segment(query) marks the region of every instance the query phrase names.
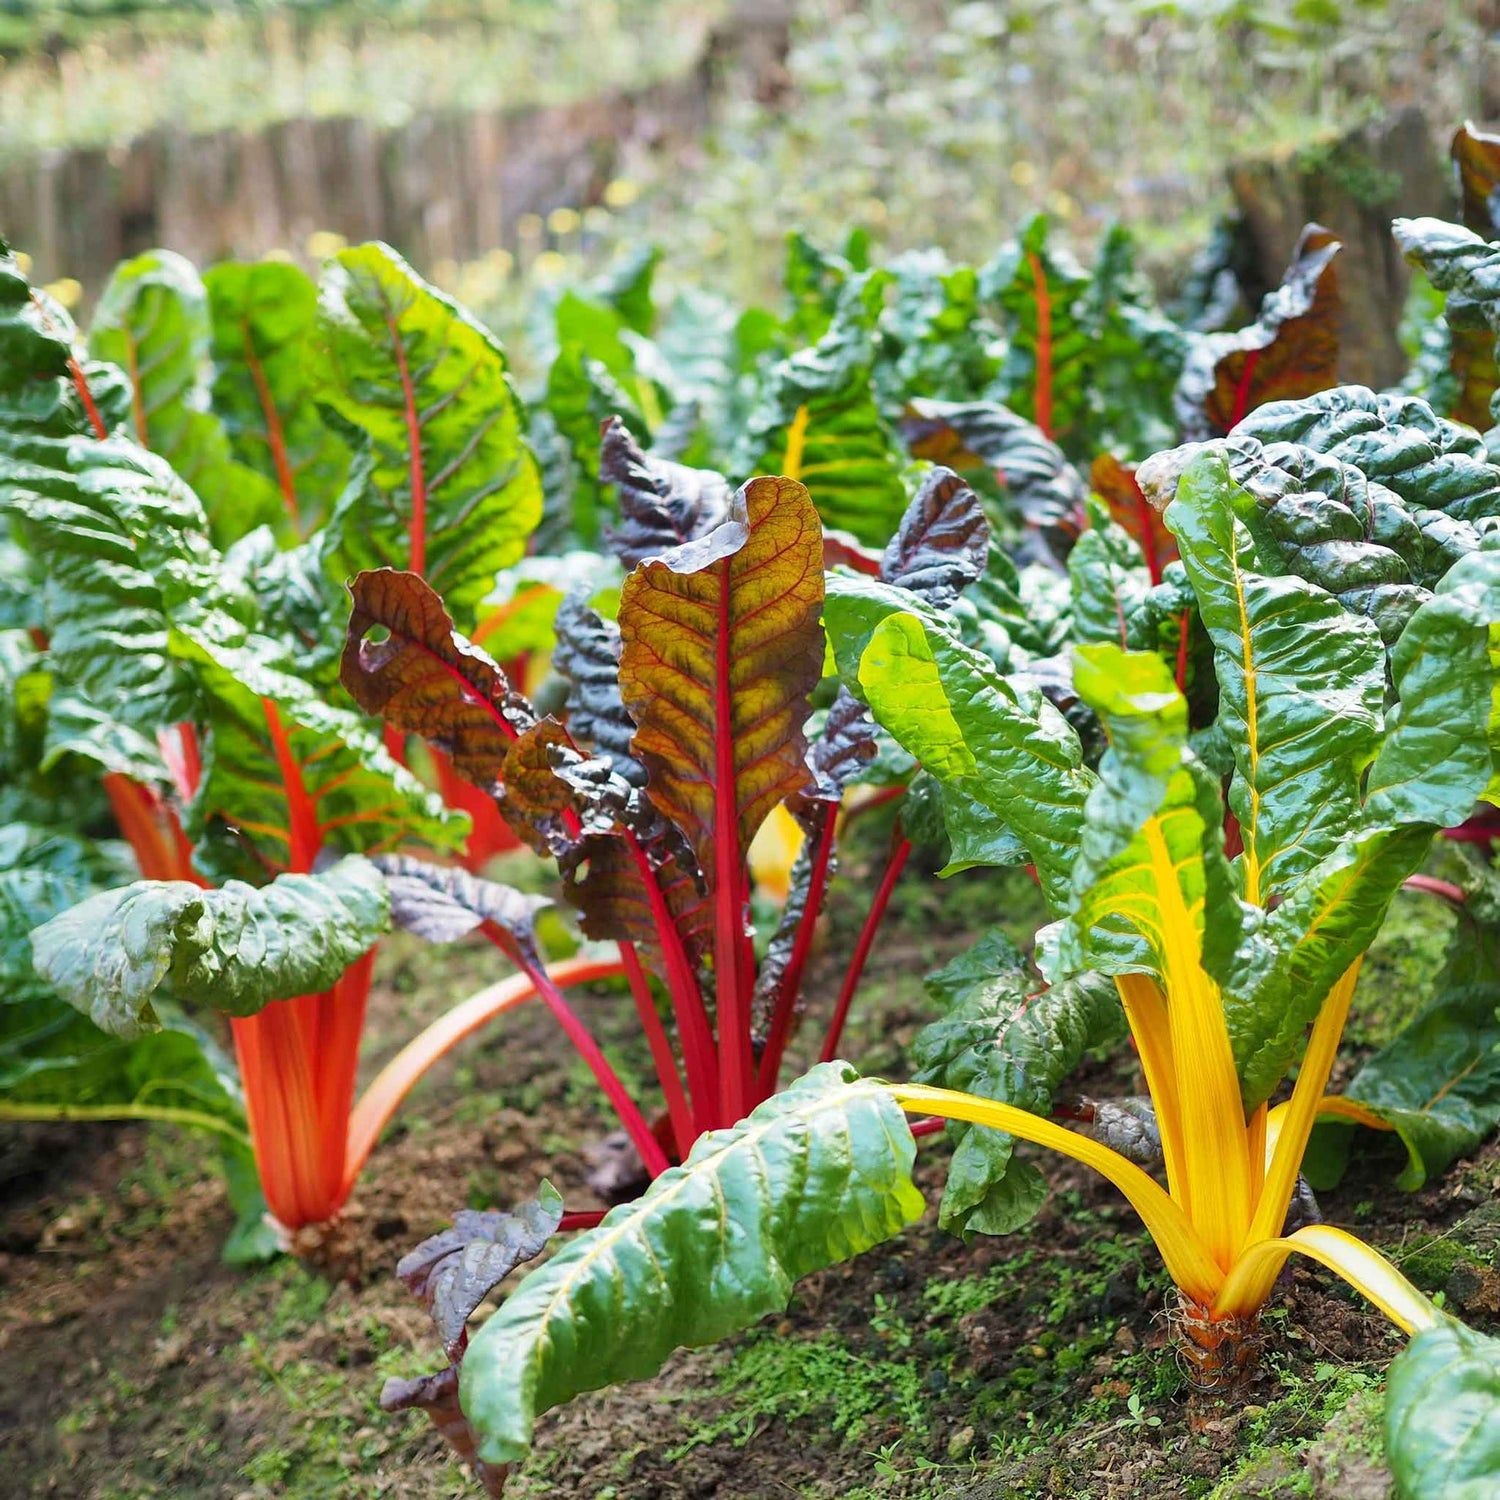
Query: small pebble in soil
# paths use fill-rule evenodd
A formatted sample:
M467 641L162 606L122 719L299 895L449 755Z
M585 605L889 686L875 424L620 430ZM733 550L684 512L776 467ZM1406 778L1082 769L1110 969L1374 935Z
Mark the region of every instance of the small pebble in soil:
M965 1426L952 1433L947 1444L947 1455L950 1460L959 1461L966 1457L973 1448L975 1440L975 1429L971 1426Z

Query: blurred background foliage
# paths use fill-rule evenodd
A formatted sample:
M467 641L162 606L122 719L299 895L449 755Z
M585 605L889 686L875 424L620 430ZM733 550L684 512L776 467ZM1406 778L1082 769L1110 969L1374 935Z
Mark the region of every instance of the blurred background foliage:
M57 216L99 193L64 184L44 209L38 182L65 171L68 152L101 152L131 193L142 141L165 140L168 161L207 131L250 136L284 121L351 121L380 129L373 148L416 197L441 195L447 173L413 144L447 117L500 112L508 171L529 137L516 125L541 110L540 132L584 163L564 174L543 161L524 192L506 189L478 237L442 233L443 206L380 229L425 272L511 336L552 320L546 292L600 273L624 247L649 241L663 248L662 291L708 285L739 305L773 299L791 226L830 247L861 230L878 258L936 244L957 261L980 261L1038 209L1083 253L1116 218L1136 230L1146 267L1169 292L1227 202L1225 166L1250 154L1317 152L1350 127L1415 103L1437 126L1500 109L1492 14L1472 0L886 0L419 0L184 5L178 0L7 0L0 12L7 62L0 74L0 217L21 250L46 241ZM197 188L201 215L224 220L203 245L176 245L197 259L283 253L309 264L371 226L340 223L336 205L320 221L247 232L232 180L217 203ZM128 206L110 260L171 238L149 201ZM42 246L38 270L75 303L96 294L91 271ZM275 173L338 173L339 162L300 163L277 136Z

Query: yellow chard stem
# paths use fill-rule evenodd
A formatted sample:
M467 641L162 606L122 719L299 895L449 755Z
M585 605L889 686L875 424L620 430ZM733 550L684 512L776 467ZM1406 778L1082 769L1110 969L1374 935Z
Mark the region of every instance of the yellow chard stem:
M1394 1128L1371 1108L1345 1096L1337 1095L1325 1095L1318 1103L1315 1113L1315 1121L1331 1117L1377 1130L1389 1132ZM1265 1153L1268 1164L1274 1154L1280 1134L1289 1116L1292 1104L1288 1101L1270 1110L1267 1119Z
M1333 1270L1408 1334L1432 1327L1440 1316L1432 1303L1380 1253L1344 1231L1324 1224L1302 1228L1289 1236L1262 1240L1250 1247L1234 1266L1213 1306L1214 1317L1249 1316L1263 1304L1286 1258L1295 1251L1306 1255Z
M1277 1236L1284 1224L1310 1134L1321 1104L1347 1016L1361 961L1357 959L1332 987L1316 1019L1289 1104L1280 1119L1274 1151L1244 1246ZM1275 1277L1274 1270L1266 1284L1266 1296Z
M1138 1053L1148 1093L1152 1099L1161 1140L1168 1184L1174 1201L1190 1216L1192 1211L1185 1166L1180 1111L1172 1066L1170 1029L1165 1001L1156 980L1145 974L1127 974L1116 977L1116 987Z
M1200 1305L1210 1306L1223 1282L1223 1275L1188 1216L1146 1172L1103 1144L1015 1107L961 1092L915 1084L890 1084L891 1094L907 1112L930 1114L1002 1130L1063 1154L1098 1171L1119 1189L1145 1224L1177 1285Z
M1161 939L1174 1077L1176 1084L1187 1189L1192 1221L1219 1266L1226 1272L1242 1246L1251 1217L1252 1195L1248 1140L1237 1073L1219 992L1201 966L1201 934L1185 901L1159 819L1153 818L1142 828L1151 859L1162 920Z

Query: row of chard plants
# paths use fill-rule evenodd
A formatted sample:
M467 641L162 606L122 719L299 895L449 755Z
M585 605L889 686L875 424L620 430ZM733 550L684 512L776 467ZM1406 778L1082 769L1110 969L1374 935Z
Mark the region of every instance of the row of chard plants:
M784 1308L796 1279L896 1235L924 1211L910 1177L918 1136L946 1128L953 1145L939 1221L957 1233L1008 1234L1037 1212L1047 1185L1016 1139L1063 1153L1108 1177L1143 1219L1179 1292L1173 1327L1200 1383L1233 1384L1264 1344L1260 1316L1291 1253L1321 1261L1414 1337L1391 1370L1387 1447L1403 1495L1481 1496L1500 1484L1500 1345L1440 1312L1373 1248L1319 1220L1304 1166L1326 1186L1368 1131L1398 1133L1412 1190L1471 1148L1500 1120L1500 883L1491 861L1500 713L1500 429L1489 429L1500 309L1500 142L1466 128L1454 140L1465 224L1399 220L1396 240L1424 276L1407 387L1385 394L1338 384L1338 241L1309 225L1283 282L1247 322L1228 272L1205 268L1196 305L1174 320L1153 302L1117 229L1085 271L1035 221L981 269L923 251L875 268L858 238L837 256L790 238L786 312L737 311L698 291L658 307L651 254L547 307L540 388L522 401L496 340L380 244L340 251L314 281L287 262L195 269L163 251L121 265L83 333L7 253L0 265L0 1008L0 1119L148 1118L214 1131L240 1218L228 1254L328 1253L362 1167L407 1091L450 1048L519 1003L546 1005L612 1104L650 1186L606 1215L567 1212L550 1186L510 1213L466 1211L398 1268L432 1312L449 1364L384 1392L388 1409L424 1408L493 1494L529 1448L537 1414ZM914 849L934 869L1027 865L1053 918L1024 955L995 929L936 977L910 1083L863 1078L842 1058L844 1026L893 888ZM1403 1032L1332 1095L1326 1092L1364 956L1403 885L1461 909L1442 978ZM417 1035L355 1098L375 946L392 924L438 943L478 935L500 951L496 981ZM862 807L897 804L890 854L836 995L805 992L841 834ZM630 1093L564 992L606 978L635 1013L657 1077L651 1098ZM1082 1102L1063 1093L1082 1057L1131 1039L1147 1096ZM552 863L577 936L537 897L484 878L493 854L522 844ZM502 1278L574 1230L472 1336L469 1320ZM786 1050L797 1028L821 1028L817 1066L789 1083Z

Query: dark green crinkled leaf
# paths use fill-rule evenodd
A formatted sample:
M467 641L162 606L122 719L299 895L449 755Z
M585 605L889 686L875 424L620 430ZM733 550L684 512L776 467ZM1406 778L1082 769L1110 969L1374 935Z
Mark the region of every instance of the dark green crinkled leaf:
M1500 516L1500 470L1489 463L1482 439L1473 430L1440 417L1422 399L1397 393L1379 394L1361 386L1342 386L1297 401L1273 402L1259 409L1237 427L1236 436L1258 438L1262 443L1291 442L1343 461L1399 495L1413 512L1438 510L1457 520L1478 523Z
M161 1030L128 1040L111 1036L55 994L33 967L30 930L88 896L96 881L114 874L95 846L73 836L57 835L16 848L17 825L0 828L0 1097L0 1117L48 1119L70 1108L138 1118L160 1117L211 1131L221 1147L231 1201L240 1219L223 1251L225 1260L242 1265L276 1252L264 1234L265 1205L251 1158L240 1087L231 1062L208 1035L171 1004L158 1005Z
M494 338L456 304L422 281L389 246L372 244L344 250L326 266L319 294L316 396L368 438L368 447L329 524L328 564L337 583L359 571L387 566L418 571L441 593L463 629L471 628L474 612L500 570L519 560L541 516L541 486L535 462L524 442L521 405L510 383L505 355Z
M1090 460L1099 452L1110 451L1137 459L1172 443L1177 435L1173 401L1188 342L1183 330L1155 306L1147 279L1137 271L1134 242L1127 230L1117 223L1107 230L1100 244L1089 284L1079 303L1078 317L1089 334L1089 416L1086 447L1077 456Z
M1126 1027L1114 984L1098 975L1085 975L1048 989L1025 969L1019 955L1003 936L994 931L927 980L928 995L948 1006L947 1015L923 1028L913 1043L914 1080L977 1094L1042 1115L1050 1114L1053 1092L1091 1049L1120 1040ZM940 1211L940 1225L955 1232L1010 1233L1033 1216L1046 1186L1039 1172L1029 1163L1013 1161L1014 1138L1002 1132L949 1124L956 1143Z
M370 862L352 855L320 875L284 875L259 889L234 880L217 889L202 889L188 882L143 881L94 895L37 928L31 936L36 969L72 1004L108 1033L128 1039L159 1024L152 1003L157 992L236 1015L251 1015L273 1001L328 989L351 963L368 951L389 924L389 901L383 878Z
M888 1239L922 1213L922 1198L909 1180L915 1146L903 1114L883 1085L860 1080L846 1063L823 1064L759 1107L740 1125L700 1137L684 1165L660 1176L639 1200L613 1210L599 1227L580 1236L522 1284L472 1340L463 1363L462 1407L481 1437L481 1455L492 1464L520 1460L530 1448L536 1416L587 1390L654 1374L674 1348L709 1344L786 1306L797 1279Z
M1166 515L1196 595L1200 615L1214 644L1220 724L1227 732L1236 767L1227 800L1242 829L1247 898L1263 903L1338 846L1360 819L1362 773L1379 742L1385 685L1384 656L1378 632L1369 621L1345 611L1330 594L1294 576L1268 576L1241 514L1255 505L1233 482L1222 456L1210 450L1193 460Z
M0 508L17 517L24 540L44 569L43 614L51 653L61 674L96 703L109 704L122 721L150 730L189 716L194 689L189 675L168 655L169 626L179 620L190 620L214 637L240 633L233 616L244 618L254 607L224 572L207 535L207 520L197 498L161 458L124 439L26 437L9 442L0 465Z
M1500 1490L1500 1341L1444 1317L1435 1327L1419 1333L1390 1366L1385 1417L1386 1456L1401 1500L1491 1500Z
M1430 587L1458 557L1477 546L1480 538L1475 526L1435 510L1410 508L1391 488L1372 480L1351 464L1293 443L1263 444L1237 434L1225 448L1233 479L1252 495L1260 509L1245 516L1263 550L1262 565L1271 572L1289 571L1336 596L1344 608L1372 619L1386 644L1393 644L1416 609L1428 599Z
M842 292L857 268L844 256L821 250L798 230L788 232L783 282L792 305L792 311L782 326L796 349L814 344L826 334L833 320Z
M1455 826L1467 818L1476 799L1500 799L1500 545L1489 545L1459 562L1439 584L1433 598L1415 613L1390 657L1399 702L1387 717L1387 736L1368 774L1367 813L1373 819Z
M868 546L884 546L908 504L894 445L879 412L873 379L876 352L875 331L884 283L878 273L855 276L844 289L833 324L817 343L772 366L765 376L759 402L750 416L733 465L739 472L785 476L806 484L825 527L846 531Z

